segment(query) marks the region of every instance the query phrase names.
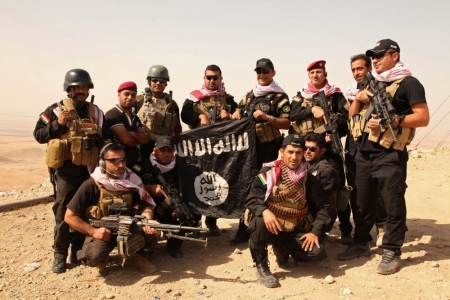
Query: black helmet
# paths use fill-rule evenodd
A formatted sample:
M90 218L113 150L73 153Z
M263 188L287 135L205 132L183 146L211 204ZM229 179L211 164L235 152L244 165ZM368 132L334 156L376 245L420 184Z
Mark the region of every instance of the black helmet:
M67 91L69 87L73 86L84 85L88 85L90 89L95 87L94 86L88 72L82 69L74 69L70 70L66 73L63 88L64 86L64 91Z
M163 78L167 80L168 81L170 81L169 73L166 67L165 67L161 65L153 65L149 70L147 76L147 80L153 77Z

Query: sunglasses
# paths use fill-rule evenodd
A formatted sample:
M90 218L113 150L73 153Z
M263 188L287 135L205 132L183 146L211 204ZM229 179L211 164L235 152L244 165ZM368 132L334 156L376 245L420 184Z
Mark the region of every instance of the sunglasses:
M269 70L261 69L257 69L256 72L258 74L262 74L260 73L264 74L268 74L270 71Z
M124 158L114 158L106 159L106 158L103 160L108 161L111 163L115 165L119 165L117 164L124 162L122 163L126 163L127 159L127 157L122 157Z
M158 82L162 84L165 84L167 82L166 79L160 78L153 78L151 80L153 83L157 83Z
M312 151L310 152L315 152L318 148L319 147L305 146L305 152L308 150Z
M389 54L390 55L394 53L395 52L388 51L387 52L375 53L373 53L372 58L375 59L379 59L383 58L386 54Z
M219 79L219 76L213 76L207 75L205 76L207 80L212 81L210 80L215 81Z

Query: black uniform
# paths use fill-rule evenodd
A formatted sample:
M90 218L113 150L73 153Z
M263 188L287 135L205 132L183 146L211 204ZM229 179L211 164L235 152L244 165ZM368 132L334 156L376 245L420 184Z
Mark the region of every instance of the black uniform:
M110 252L118 245L115 237L113 234L109 242L103 241L90 236L84 236L84 243L82 249L76 253L78 260L83 261L89 266L94 267L107 261ZM80 187L67 205L67 206L71 211L80 216L81 219L86 219L86 209L91 206L97 205L100 197L100 189L90 176ZM141 213L149 204L140 198L139 193L132 191L132 203L131 207L136 211L131 211L131 215L135 215L137 213ZM148 236L145 235L147 241Z
M69 245L72 244L72 253L76 253L82 247L84 236L78 232L70 233L68 224L64 222L64 217L66 210L66 206L73 196L79 187L89 176L88 168L85 166L78 166L73 164L71 160L66 160L64 165L56 170L56 183L57 187L56 198L52 209L55 216L54 241L54 246L55 258L67 258ZM67 126L62 126L57 122L58 118L53 111L57 106L56 103L47 108L41 115L41 119L36 124L33 134L37 142L41 144L47 143L50 139L58 139L69 130ZM81 107L75 106L77 113L81 119L89 117L87 104ZM105 140L109 138L109 132L106 126L102 126L102 134ZM50 121L46 124L44 115ZM59 102L63 105L63 101Z
M383 248L395 252L395 255L401 255L401 249L407 229L406 222L406 213L405 192L407 187L406 182L406 169L408 157L407 149L399 151L392 148L387 149L376 143L369 141L367 132L363 134L359 140L359 150L356 155L356 163L357 209L354 216L355 226L355 233L354 240L356 244L365 245L372 240L370 233L376 217L377 193L379 192L384 202L387 215L387 228L383 240ZM422 85L416 78L409 76L404 79L396 92L392 102L397 114L403 115L412 114L411 106L417 103L426 103L425 91Z
M308 173L318 179L327 197L327 202L328 206L327 210L331 220L327 226L326 231L329 232L332 228L337 216L336 209L336 204L338 192L338 176L336 170L328 162L323 156L322 159L317 162L313 164L308 166Z
M142 127L142 124L139 118L132 112L130 117L124 112L116 105L116 106L108 111L105 116L107 124L107 128L111 131L111 136L114 136L111 129L117 126L125 126L127 131L133 131L137 132L139 127ZM133 168L139 161L139 155L138 146L125 146L125 152L127 159L127 167L137 173L139 173L139 169ZM115 139L116 142L120 142L116 138Z
M239 104L239 107L242 115L246 108L250 112L260 109L264 106L268 106L269 110L263 112L273 117L289 119L290 109L291 111L288 95L283 93L270 92L263 96L255 97L252 90ZM277 159L279 150L283 140L283 135L281 137L266 143L260 143L259 139L256 139L256 150L258 167L261 168L263 163L273 161ZM256 120L256 124L267 122L262 120ZM254 116L246 116L250 118Z
M262 252L266 251L268 244L276 244L279 246L284 246L296 260L311 260L318 256L324 249L323 243L327 227L331 220L327 212L327 197L322 188L318 179L308 173L306 183L306 197L309 211L314 219L312 223L313 227L310 232L319 237L321 248L319 248L315 245L312 251L305 251L301 249L304 240L298 239L307 232L300 229L295 229L291 232L279 232L277 236L267 230L262 215L263 211L268 208L264 200L268 185L264 185L257 176L253 183L249 194L246 200L245 206L253 213L254 217L249 225L250 239L249 244L254 256L259 257ZM263 167L258 174L265 173L271 168Z

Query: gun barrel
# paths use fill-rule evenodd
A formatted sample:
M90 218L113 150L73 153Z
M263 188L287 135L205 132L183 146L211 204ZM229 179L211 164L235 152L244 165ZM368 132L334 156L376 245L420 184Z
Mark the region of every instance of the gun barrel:
M169 238L177 238L177 239L189 241L197 243L204 244L205 248L207 248L208 239L204 239L206 240L191 238L183 236L175 235L171 233L167 233L166 236Z
M177 225L167 224L150 223L139 221L137 224L142 227L146 226L150 226L152 228L159 230L164 230L175 231L173 230L182 231L180 230L189 231L206 231L206 229L202 228L186 226Z

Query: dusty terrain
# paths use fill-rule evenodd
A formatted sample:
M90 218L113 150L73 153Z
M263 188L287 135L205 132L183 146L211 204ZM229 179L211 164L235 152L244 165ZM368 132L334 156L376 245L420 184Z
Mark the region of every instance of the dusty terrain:
M407 182L408 232L403 250L401 271L393 275L385 276L376 274L376 268L381 258L381 250L372 245L373 255L369 258L361 258L344 262L336 260L336 255L346 248L339 243L339 231L334 228L326 245L328 258L320 262L292 264L293 269L285 270L277 268L274 255L270 253L271 269L280 280L280 288L267 289L255 281L255 271L246 244L233 247L227 244L237 228L237 220L218 219L222 234L219 238L202 235L210 240L206 250L200 245L186 242L183 246L184 258L172 259L165 248L165 241L160 242L152 258L159 271L148 276L130 265L118 267L119 257L113 254L110 275L100 279L94 279L91 268L70 266L65 274L53 274L50 269L52 261L53 216L50 203L0 213L0 223L2 230L0 241L0 299L199 299L203 298L220 299L450 299L450 225L449 216L450 151L445 149L437 152L413 152L410 157ZM0 141L0 162L2 167L0 204L49 195L52 191L46 180L48 176L44 162L45 146L39 145L30 137L13 138L1 136ZM41 264L35 271L25 272L24 266L31 263ZM336 282L328 284L324 279L330 274Z

